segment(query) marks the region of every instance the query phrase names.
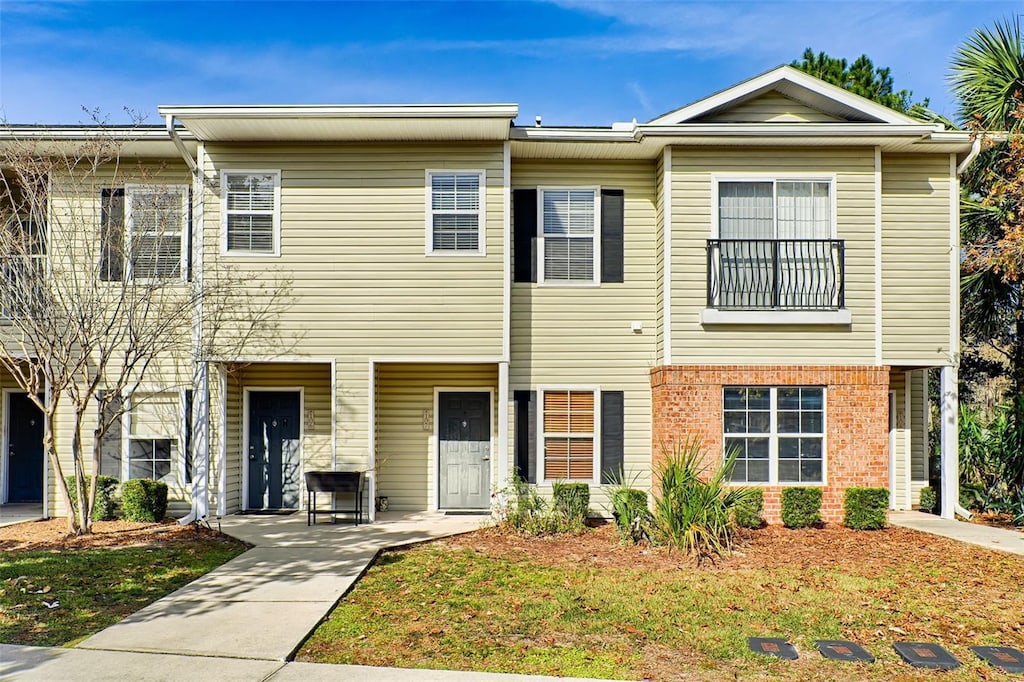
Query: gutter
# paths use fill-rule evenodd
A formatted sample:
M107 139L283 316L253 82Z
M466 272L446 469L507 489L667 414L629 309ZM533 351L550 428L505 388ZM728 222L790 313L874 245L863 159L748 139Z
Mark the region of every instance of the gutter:
M959 176L967 169L980 153L982 140L980 136L976 136L972 144L970 151L963 161L956 167L956 175ZM969 512L967 518L970 518Z

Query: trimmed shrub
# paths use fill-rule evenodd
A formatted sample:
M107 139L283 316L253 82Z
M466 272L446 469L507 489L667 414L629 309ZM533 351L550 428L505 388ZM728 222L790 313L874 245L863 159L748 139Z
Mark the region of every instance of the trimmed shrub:
M802 528L820 525L821 521L822 489L814 487L791 487L783 489L781 497L781 516L784 525L789 528Z
M930 486L925 486L920 491L920 499L919 504L920 510L925 511L933 514L937 506L938 500L935 489Z
M626 487L621 487L614 490L611 497L614 520L622 543L636 544L642 540L649 537L649 530L652 518L648 505L648 496L645 491Z
M562 515L570 525L578 524L582 526L585 522L588 515L590 498L589 485L585 483L569 483L555 482L552 489L553 497L553 507L555 512Z
M755 488L751 490L749 497L737 504L734 510L734 520L737 525L743 528L752 529L757 529L764 525L763 514L764 501L763 494L763 490Z
M865 488L855 487L846 489L844 496L844 525L850 528L858 530L876 530L885 528L887 519L886 514L889 504L889 491L884 488Z
M538 493L536 487L516 477L508 490L507 506L497 512L498 516L502 523L522 533L538 536L573 532L578 533L585 529L586 508L589 501L589 487L585 492L586 499L583 505L584 512L571 521L564 511L556 507L554 503L549 505ZM564 493L569 497L579 498L582 493Z
M122 515L125 520L140 522L155 522L162 521L166 514L168 486L163 482L146 479L133 479L124 482L121 487L122 507Z
M114 498L119 479L110 476L100 475L97 479L97 487L96 498L92 513L92 521L106 521L115 519L115 503ZM78 502L74 476L66 476L65 480L71 495L72 511L76 516L78 512ZM86 492L91 484L92 476L85 476Z

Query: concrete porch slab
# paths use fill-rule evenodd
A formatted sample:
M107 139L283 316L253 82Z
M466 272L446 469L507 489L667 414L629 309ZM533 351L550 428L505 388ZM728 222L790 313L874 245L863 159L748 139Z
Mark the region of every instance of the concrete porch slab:
M1024 556L1024 533L1008 529L987 526L980 524L944 519L936 515L918 511L889 512L889 522L894 525L956 540L993 550L1006 552Z

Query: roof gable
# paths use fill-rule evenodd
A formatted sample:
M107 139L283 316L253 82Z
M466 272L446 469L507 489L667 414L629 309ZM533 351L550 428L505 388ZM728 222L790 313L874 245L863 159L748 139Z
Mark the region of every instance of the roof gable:
M713 112L698 118L693 122L722 123L840 123L846 121L785 96L775 91L770 91L730 107Z
M791 66L782 66L691 104L663 115L649 122L650 125L675 125L702 121L789 122L804 120L809 122L886 123L899 125L920 124L917 120L809 75ZM796 118L786 117L787 111L775 111L784 118L764 118L765 112L759 111L758 100L763 105L771 104L778 109L779 97L795 103L800 110L794 110ZM761 119L748 118L761 114ZM824 122L821 115L828 117Z

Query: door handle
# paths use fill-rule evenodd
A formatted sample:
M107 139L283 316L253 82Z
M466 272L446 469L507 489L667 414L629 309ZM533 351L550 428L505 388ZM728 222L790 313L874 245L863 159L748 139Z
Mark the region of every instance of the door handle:
M15 451L12 445L9 448L9 457L11 457L15 456Z
M490 457L488 456L486 456L482 458L482 461L489 461L490 459Z
M248 459L251 461L255 461L256 458L255 453L255 447L253 446L249 446L249 452Z

